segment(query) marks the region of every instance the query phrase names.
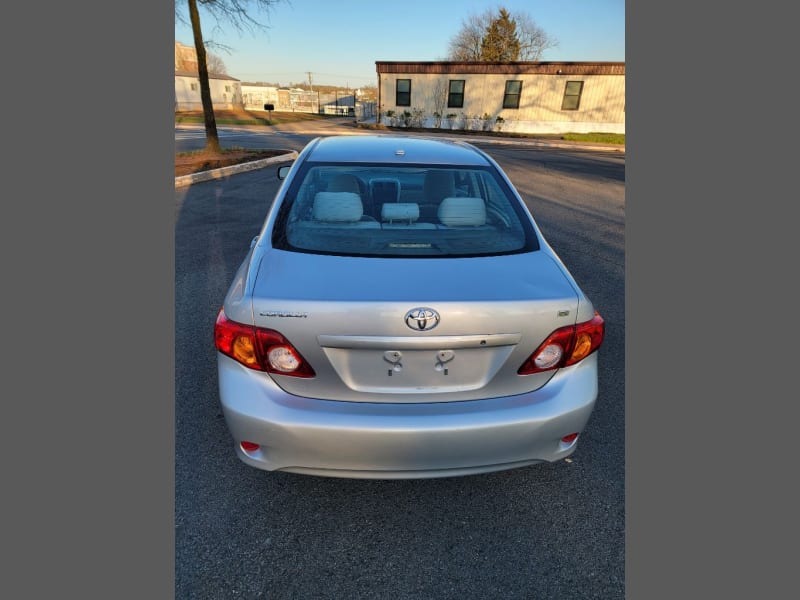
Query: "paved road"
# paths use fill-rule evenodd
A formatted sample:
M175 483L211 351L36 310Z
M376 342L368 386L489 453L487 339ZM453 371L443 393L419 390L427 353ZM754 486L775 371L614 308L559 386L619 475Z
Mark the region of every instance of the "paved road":
M304 121L273 126L234 126L218 125L218 134L222 148L241 147L256 149L268 149L283 148L288 150L300 151L309 140L316 136L335 135L363 135L397 133L389 130L378 131L355 127L353 118L332 118L318 121ZM445 130L426 130L425 134L474 142L479 145L503 146L521 148L527 147L575 150L579 151L583 148L595 151L607 148L609 154L624 155L624 149L616 145L610 145L529 138L512 138L477 136L461 133L452 133ZM175 144L176 152L186 152L203 148L205 143L204 127L200 124L185 124L175 126Z
M251 238L256 234L278 184L274 167L176 189L176 599L260 598L437 598L575 598L622 599L624 594L624 156L614 153L549 152L528 147L485 145L522 192L547 237L607 320L606 340L600 355L600 397L588 428L570 461L480 476L420 481L369 481L333 479L257 471L236 460L220 410L216 390L215 354L211 334L216 311Z

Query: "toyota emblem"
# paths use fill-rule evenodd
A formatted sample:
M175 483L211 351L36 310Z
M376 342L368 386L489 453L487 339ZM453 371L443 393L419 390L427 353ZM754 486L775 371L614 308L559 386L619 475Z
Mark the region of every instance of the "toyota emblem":
M435 328L439 323L440 317L437 311L426 307L418 307L407 312L405 316L405 322L408 327L417 331L426 331Z

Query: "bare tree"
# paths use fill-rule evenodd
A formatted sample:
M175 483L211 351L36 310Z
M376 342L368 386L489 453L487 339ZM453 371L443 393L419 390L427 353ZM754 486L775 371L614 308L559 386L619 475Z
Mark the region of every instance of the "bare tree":
M519 56L519 60L524 61L540 61L544 51L558 46L558 41L549 35L540 27L539 27L527 13L518 13L513 16L516 23L516 31L520 43Z
M462 27L450 40L448 44L448 60L455 61L482 61L481 52L483 41L493 22L499 18L504 6L496 9L488 9L481 13L467 16L462 22ZM516 23L516 34L519 44L519 51L517 60L528 61L539 61L545 50L558 46L558 41L550 36L538 26L529 14L522 12L506 11L510 19Z
M432 94L433 95L434 113L434 125L437 129L441 126L442 119L444 115L447 102L448 88L446 81L440 79L435 83Z
M207 65L209 73L223 74L227 74L227 68L222 58L219 56L211 52L206 52Z
M221 152L210 90L208 61L206 45L229 50L227 46L210 41L205 43L203 36L198 5L211 15L216 24L212 31L222 30L224 23L233 26L238 32L262 30L268 29L267 25L255 18L252 13L266 12L281 0L187 0L188 6L189 22L192 28L198 65L198 75L200 82L201 101L203 108L206 137L206 151L214 153ZM182 0L175 0L175 14L177 19L185 23L186 21L182 11Z
M472 14L463 19L461 28L449 42L448 47L448 60L455 61L479 61L480 57L482 40L488 26L494 18L494 13L490 8L479 14Z

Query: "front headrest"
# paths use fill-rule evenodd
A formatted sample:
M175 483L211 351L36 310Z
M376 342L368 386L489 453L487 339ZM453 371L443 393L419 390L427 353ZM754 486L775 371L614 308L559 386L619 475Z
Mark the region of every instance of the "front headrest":
M486 209L483 199L475 197L449 197L442 200L438 210L438 217L440 222L447 226L480 226L485 224L486 220Z
M312 215L315 220L330 222L356 222L360 220L363 214L363 205L359 195L351 192L329 192L325 191L316 193L313 204Z
M427 172L423 181L423 197L429 202L439 202L442 198L450 196L455 193L455 183L453 171L432 170Z
M353 175L349 174L336 174L330 182L327 188L328 191L339 192L343 191L359 193L360 189L357 178Z

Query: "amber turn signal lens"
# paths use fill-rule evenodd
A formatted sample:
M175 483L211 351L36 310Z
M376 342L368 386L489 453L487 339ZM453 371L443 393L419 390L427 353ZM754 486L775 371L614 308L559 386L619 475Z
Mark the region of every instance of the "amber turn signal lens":
M255 346L252 337L239 335L235 337L232 346L232 357L238 361L248 366L252 366L257 365L258 362L255 351Z

